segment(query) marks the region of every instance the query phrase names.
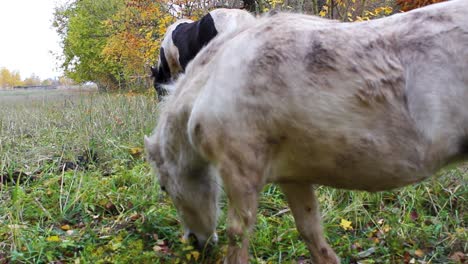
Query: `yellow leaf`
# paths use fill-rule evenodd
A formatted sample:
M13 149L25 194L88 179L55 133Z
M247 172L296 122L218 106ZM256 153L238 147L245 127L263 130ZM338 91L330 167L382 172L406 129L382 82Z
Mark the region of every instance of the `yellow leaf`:
M187 260L191 260L192 255L190 254L186 254L186 258Z
M388 225L385 225L382 230L384 233L388 233L391 229L392 228Z
M465 234L466 230L465 232L465 228L457 228L455 229L457 234Z
M47 237L46 240L49 242L60 242L61 240L59 236L49 236L51 237Z
M67 231L71 229L70 225L66 224L66 225L61 226L61 229L65 231Z
M136 155L140 155L143 151L143 149L139 147L132 147L134 148L130 148L130 154L134 156Z
M387 7L383 8L385 9L385 14L389 15L390 14L393 12L393 8L391 7Z
M189 251L194 249L193 246L189 245L183 248L184 251Z
M420 258L424 256L425 254L423 250L419 249L416 249L414 254L418 257Z
M195 261L198 261L198 259L200 255L201 254L197 251L191 251L191 255L192 255Z
M163 248L160 246L156 245L153 247L153 251L158 252L162 250Z
M353 228L352 226L352 222L345 219L341 219L340 226L345 230L352 230Z

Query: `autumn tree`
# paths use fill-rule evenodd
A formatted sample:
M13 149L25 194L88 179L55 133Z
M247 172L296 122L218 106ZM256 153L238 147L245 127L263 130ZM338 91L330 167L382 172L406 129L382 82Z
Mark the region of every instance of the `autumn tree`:
M432 4L445 1L446 0L398 0L396 1L402 11L408 11L417 8Z
M31 76L25 79L24 78L23 85L28 86L34 86L41 85L41 81L40 77L34 74L31 75Z
M155 65L159 54L159 46L167 27L175 21L175 17L168 10L169 6L164 1L142 0L127 0L121 9L108 19L104 23L108 37L104 46L102 54L106 63L114 65L122 65L123 66L112 70L119 70L119 72L112 72L112 74L120 77L125 83L130 85L134 88L138 87L147 87L151 86L148 74L151 65Z
M20 73L17 71L11 71L6 68L2 67L1 69L0 67L0 87L3 88L9 89L14 87L15 86L23 85L22 84Z
M63 50L63 62L61 66L66 76L79 83L90 81L95 82L100 89L119 89L121 80L122 65L105 59L103 52L109 37L105 22L119 11L124 6L124 0L75 0L55 9L53 24L61 38L61 42Z

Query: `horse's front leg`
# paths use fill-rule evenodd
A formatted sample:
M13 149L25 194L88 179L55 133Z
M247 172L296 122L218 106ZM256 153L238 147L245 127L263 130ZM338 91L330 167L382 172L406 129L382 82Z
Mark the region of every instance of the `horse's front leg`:
M224 183L224 188L228 198L228 227L227 232L229 241L229 245L227 255L225 259L225 263L232 264L244 264L249 262L249 235L255 223L258 203L258 198L261 187L259 183L259 175L256 175L256 172L245 169L238 169L242 164L235 166L234 164L230 165L224 164L220 172Z
M328 244L324 238L320 219L319 205L316 197L314 193L313 185L303 184L280 184L281 187L286 196L297 226L299 232L305 241L315 264L336 264L341 263L333 250Z

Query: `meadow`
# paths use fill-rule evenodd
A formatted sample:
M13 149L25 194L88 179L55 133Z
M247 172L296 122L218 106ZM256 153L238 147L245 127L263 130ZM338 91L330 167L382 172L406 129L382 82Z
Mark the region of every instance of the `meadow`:
M55 90L51 91L0 91L0 264L13 263L222 263L222 254L226 251L225 217L222 213L219 226L220 245L198 252L185 241L181 240L182 232L176 212L168 198L159 190L157 181L146 162L143 147L143 135L149 135L157 122L158 109L154 94L107 94L84 90ZM392 191L372 194L317 187L328 241L345 263L463 263L467 261L468 243L467 225L468 191L468 164L460 164L440 172L437 176L420 184ZM256 227L251 246L251 263L308 263L308 253L295 228L293 219L277 186L268 185L261 198ZM222 203L224 213L226 202L223 198Z

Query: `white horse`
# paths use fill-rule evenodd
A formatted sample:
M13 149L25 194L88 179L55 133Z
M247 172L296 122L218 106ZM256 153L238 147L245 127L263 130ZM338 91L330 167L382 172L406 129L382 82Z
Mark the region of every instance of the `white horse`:
M175 84L175 91L164 102L154 134L145 140L149 161L158 172L160 185L167 190L179 213L187 232L194 234L202 245L214 234L217 222L218 194L218 177L222 182L229 201L227 232L230 241L225 263L248 263L249 234L255 222L259 194L265 183L279 183L286 196L298 228L315 262L320 264L339 263L339 259L324 238L320 221L319 206L312 186L316 184L353 190L378 191L387 190L419 182L429 177L447 164L468 159L468 15L468 0L453 0L385 18L362 23L334 23L301 15L279 14L260 19L258 23L227 41L213 41L190 64L185 74Z

